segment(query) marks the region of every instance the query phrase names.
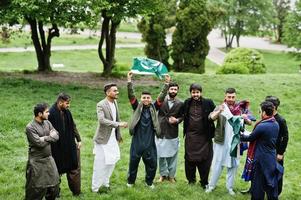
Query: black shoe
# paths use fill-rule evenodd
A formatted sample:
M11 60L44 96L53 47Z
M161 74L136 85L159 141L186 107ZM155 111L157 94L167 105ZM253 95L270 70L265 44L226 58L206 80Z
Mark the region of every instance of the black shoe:
M248 189L240 191L240 193L245 195L246 194L250 194L250 189Z

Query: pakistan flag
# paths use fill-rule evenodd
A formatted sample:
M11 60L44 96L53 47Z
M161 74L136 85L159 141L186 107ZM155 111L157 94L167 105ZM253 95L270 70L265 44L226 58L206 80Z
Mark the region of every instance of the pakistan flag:
M162 63L156 60L151 59L147 58L134 58L133 61L133 65L131 69L132 72L136 74L141 74L150 75L154 74L161 79L162 79L164 75L168 74L168 71L166 66Z

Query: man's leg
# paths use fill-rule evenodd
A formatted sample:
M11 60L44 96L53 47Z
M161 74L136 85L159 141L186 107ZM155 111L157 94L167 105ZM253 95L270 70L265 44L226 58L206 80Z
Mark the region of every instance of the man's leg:
M111 165L106 165L106 173L104 177L104 185L105 187L109 187L110 185L109 186L110 178L111 176L115 167L115 164Z
M283 185L283 176L279 179L278 184L278 196L281 194ZM284 161L282 160L278 161L278 162L282 167L284 165Z
M189 184L192 184L196 182L196 166L195 162L189 161L186 159L185 160L185 174Z
M128 176L127 180L128 184L134 184L136 179L137 175L138 168L141 157L141 155L136 152L136 151L133 147L133 143L130 150L130 156L129 167Z
M80 158L80 151L78 148L77 150L78 168L74 170L67 172L67 177L68 185L74 196L75 195L79 195L81 192L81 175Z
M175 178L177 166L178 157L178 153L177 151L173 157L171 157L167 158L167 162L169 174L168 173L169 178Z
M167 177L168 175L168 165L167 158L163 157L161 157L157 160L159 160L159 166L160 176L163 177Z
M40 188L26 187L25 196L25 200L42 200L45 195L46 197L47 188Z
M199 172L200 178L200 182L203 189L205 189L208 184L208 180L211 164L212 160L212 156L211 159L209 156L209 159L197 163L197 167Z
M147 150L145 151L142 156L143 161L145 165L146 176L145 177L145 181L148 186L151 186L155 177L157 166L157 156L156 147L154 146Z
M105 176L105 166L106 168L105 161L104 153L102 149L103 148L99 148L97 152L95 152L94 161L93 171L92 180L92 191L94 192L98 192L99 189L104 183L103 177Z
M261 169L260 165L256 163L254 167L254 173L253 177L251 181L251 190L250 188L251 195L251 199L254 200L260 200L264 199L264 193L265 195L264 188L265 180L264 175L261 170Z
M57 185L56 186L47 188L47 191L45 197L46 200L55 200L58 194L59 190L59 184Z
M234 183L235 179L235 176L237 171L237 167L233 167L231 168L227 168L227 173L226 186L228 190L233 190Z

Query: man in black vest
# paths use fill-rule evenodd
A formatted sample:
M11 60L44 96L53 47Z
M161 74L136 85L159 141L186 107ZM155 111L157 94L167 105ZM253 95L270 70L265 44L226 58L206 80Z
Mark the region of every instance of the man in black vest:
M56 163L60 176L66 173L69 187L72 192L75 196L79 195L81 191L81 181L80 176L81 172L80 167L80 154L81 140L80 136L78 132L71 113L68 109L70 105L71 97L64 93L60 93L57 98L57 100L52 106L49 111L50 113L49 120L52 124L55 129L59 132L60 137L57 143L54 143L51 145L52 155Z
M178 92L179 88L178 84L174 83L169 84L168 94L159 110L158 115L161 131L160 135L156 141L159 164L160 177L158 182L163 182L164 180L168 180L173 183L175 180L178 156L179 142L178 131L179 123L181 123L183 119L182 115L183 111L183 102L176 97Z
M205 189L208 182L208 177L212 159L213 153L212 139L214 135L215 128L213 120L208 118L209 114L215 109L215 105L211 99L207 99L202 97L202 87L198 84L193 83L190 87L191 98L186 99L184 103L184 125L185 147L185 169L186 177L189 183L192 184L196 182L196 169L197 167L199 172L200 178L200 182L203 189Z

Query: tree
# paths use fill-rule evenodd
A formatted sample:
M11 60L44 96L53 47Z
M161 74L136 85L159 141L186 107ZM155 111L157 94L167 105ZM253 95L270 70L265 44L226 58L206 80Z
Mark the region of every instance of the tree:
M38 71L51 71L50 59L51 55L51 44L53 37L60 37L59 26L65 26L68 24L75 24L85 19L88 15L88 11L86 11L86 5L85 1L81 0L36 0L10 0L9 4L5 8L0 11L0 16L6 16L8 21L12 21L22 23L23 19L24 20L29 23L31 30L31 37L35 50L37 58L38 64ZM50 26L48 29L47 33L45 33L45 27L47 27Z
M219 28L220 28L225 39L226 44L226 48L232 48L232 44L235 37L237 44L239 48L240 36L246 34L253 34L264 28L269 24L270 24L273 18L274 14L273 6L271 0L216 0L215 3L217 3L222 7L225 12L225 15L219 23Z
M298 0L295 5L295 9L287 16L286 21L284 27L284 42L289 45L287 46L294 47L300 51L301 49L301 0Z
M176 29L173 34L172 39L172 51L171 55L174 61L173 66L174 71L189 71L203 73L205 72L205 59L208 54L209 50L209 44L207 38L208 35L214 26L221 14L220 10L216 7L205 0L181 0L179 6L176 16Z
M156 9L159 0L147 1L149 0L103 0L101 1L97 0L93 0L93 4L92 9L96 20L100 15L101 23L101 34L98 46L98 55L100 59L103 64L103 76L109 76L112 72L112 70L115 66L115 55L116 37L117 29L123 19L130 17L135 17L139 15L145 15L151 12ZM103 52L102 48L105 43L105 53Z
M285 19L289 12L290 8L290 0L273 0L273 4L275 9L275 14L276 22L274 26L275 26L275 33L276 41L280 43L282 42L283 34L284 31L283 28L285 21Z
M138 28L142 35L142 41L147 43L146 44L144 51L147 57L157 60L165 64L169 68L171 67L168 61L169 57L169 50L166 41L166 34L165 29L169 28L175 25L176 5L177 1L175 0L169 1L171 0L163 0L160 7L155 15L151 14L143 18L138 24Z

